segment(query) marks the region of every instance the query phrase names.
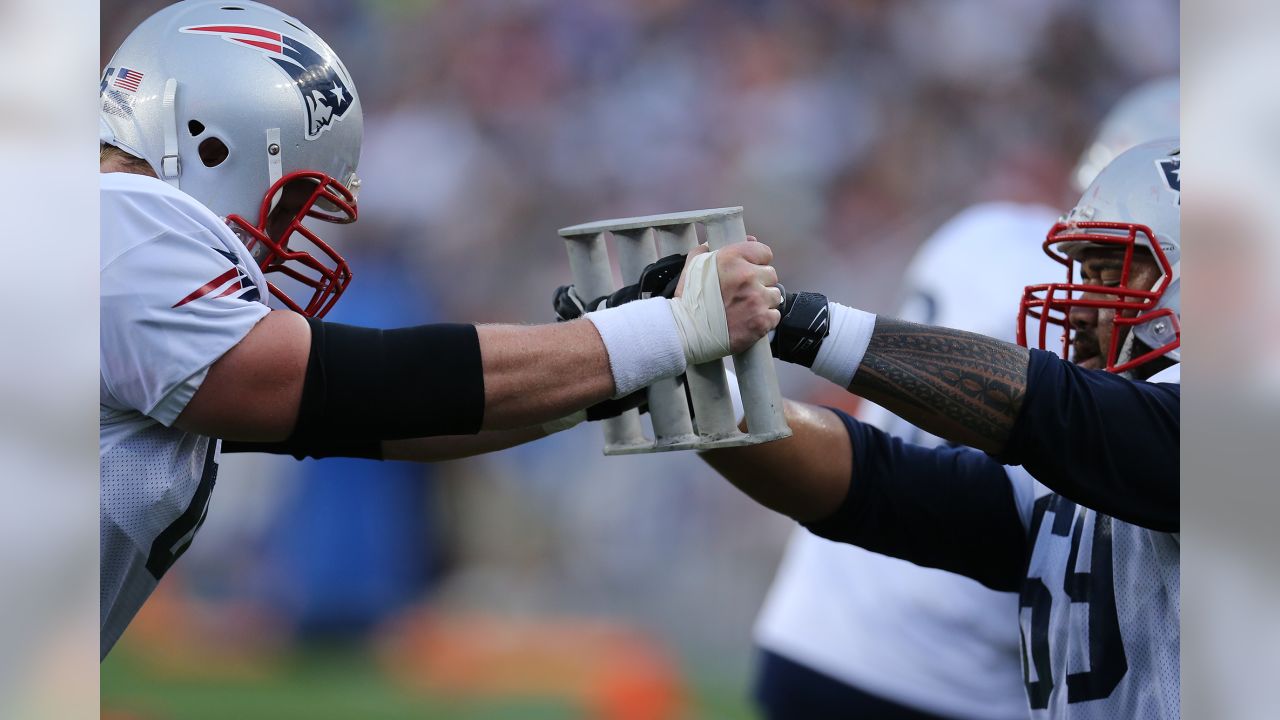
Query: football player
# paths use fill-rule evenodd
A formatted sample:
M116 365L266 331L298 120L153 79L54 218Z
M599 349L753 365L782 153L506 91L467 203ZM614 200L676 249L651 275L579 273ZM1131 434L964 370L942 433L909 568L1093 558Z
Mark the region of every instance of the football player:
M772 719L858 717L911 720L940 718L1013 719L1027 717L1018 652L1018 631L1009 619L1017 610L1017 595L990 590L974 580L815 536L803 528L795 528L756 623L755 640L760 650L753 694L764 716ZM984 203L966 209L937 230L921 247L905 275L908 291L898 316L925 324L956 328L1014 341L1012 301L1032 277L1046 277L1054 265L1037 242L1060 214L1047 206L1013 203ZM930 447L943 442L877 406L863 403L858 419L913 443Z
M429 460L492 449L542 435L541 424L681 373L685 366L745 349L776 325L782 300L768 246L750 241L720 251L691 253L678 299L650 298L593 314L590 319L544 326L443 324L385 331L322 322L353 276L344 259L311 228L312 221L355 222L362 120L359 96L348 71L325 42L297 20L262 4L240 0L189 0L165 8L140 24L116 52L101 80L100 537L101 654L105 656L166 571L186 549L205 518L222 448L313 455ZM432 436L474 434L494 430L469 443L439 441ZM270 310L268 297L287 309Z
M1016 594L991 591L971 579L828 540L796 528L758 619L754 635L761 651L754 695L769 718L873 716L880 718L1026 718L1018 630L1006 620L1019 604ZM969 208L941 227L919 250L905 277L909 291L898 316L913 321L967 330L1010 341L1015 340L1010 298L1021 292L1028 278L1049 277L1048 268L1054 266L1037 242L1059 214L1045 206L1009 203L986 203ZM1103 168L1121 152L1143 142L1178 135L1178 77L1147 82L1126 93L1107 114L1070 177L1077 198ZM873 404L857 418L916 445L935 445L941 442Z
M910 444L834 410L787 402L786 413L795 435L769 445L704 452L703 458L756 501L793 517L819 536L971 578L996 591L1017 592L1023 680L1033 718L1175 718L1179 716L1179 451L1180 156L1176 139L1140 145L1107 164L1072 211L1050 230L1044 248L1067 270L1067 281L1026 287L1020 308L1019 328L1032 321L1031 350L988 337L871 315L808 293L789 296L774 341L776 354L869 399L955 446L931 448ZM1061 325L1063 359L1043 350ZM875 597L878 577L867 576L864 591Z

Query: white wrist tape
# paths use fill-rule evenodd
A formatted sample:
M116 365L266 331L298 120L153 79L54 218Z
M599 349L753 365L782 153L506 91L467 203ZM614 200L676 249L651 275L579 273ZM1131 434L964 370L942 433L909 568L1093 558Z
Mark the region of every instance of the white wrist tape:
M671 308L671 301L664 298L651 298L632 302L584 315L596 326L606 348L615 384L615 397L621 397L652 384L655 380L678 375L686 370L685 347Z
M686 358L689 364L697 364L720 358L730 354L730 340L726 314L722 296L714 251L696 256L690 263L685 274L685 282L681 296L671 300L671 307L681 338Z
M875 314L851 308L835 302L829 302L830 324L830 333L824 340L815 358L811 369L814 373L831 381L844 388L849 386L865 354L875 327Z

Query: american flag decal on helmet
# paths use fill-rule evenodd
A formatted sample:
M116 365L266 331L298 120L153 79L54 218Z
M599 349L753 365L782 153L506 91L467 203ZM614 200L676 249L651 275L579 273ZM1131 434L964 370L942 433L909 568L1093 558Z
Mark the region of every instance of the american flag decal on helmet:
M108 67L104 72L100 84L100 93L106 93L109 87L119 88L132 93L137 92L144 77L143 73L132 69L122 67L118 68Z
M329 53L323 53L309 46L301 40L270 29L245 25L205 25L180 28L180 32L218 36L231 43L252 48L264 54L289 76L299 91L307 116L306 139L314 140L326 131L335 120L342 120L355 99L343 70Z
M137 92L143 79L143 74L135 70L121 67L117 70L113 86L132 92Z

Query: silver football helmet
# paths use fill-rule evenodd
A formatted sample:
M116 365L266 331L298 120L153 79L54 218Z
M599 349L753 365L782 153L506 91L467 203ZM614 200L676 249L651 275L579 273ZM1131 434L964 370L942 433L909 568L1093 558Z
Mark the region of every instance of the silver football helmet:
M1109 163L1125 151L1139 144L1159 139L1179 136L1179 114L1180 106L1179 77L1173 76L1149 81L1129 91L1115 104L1102 121L1091 143L1082 154L1071 176L1072 184L1076 192L1083 192Z
M146 160L160 178L187 193L227 221L267 273L278 273L306 289L295 299L270 282L271 293L291 309L312 317L324 316L348 285L352 275L346 261L302 223L306 217L337 223L354 222L357 217L358 165L363 128L361 105L351 75L327 44L299 21L263 4L246 0L183 0L158 12L136 27L113 56L100 84L102 141Z
M1018 329L1019 343L1027 346L1026 319L1038 320L1038 347L1046 347L1048 325L1062 326L1062 356L1067 357L1073 334L1067 316L1073 306L1114 310L1116 327L1132 328L1121 346L1118 332L1112 334L1110 348L1103 348L1107 371L1126 373L1161 356L1180 362L1180 150L1177 138L1138 145L1120 155L1097 176L1073 210L1051 229L1044 243L1045 252L1067 268L1067 282L1027 286L1021 303ZM1117 287L1080 282L1075 275L1075 265L1084 250L1093 246L1125 249L1123 266ZM1161 276L1148 291L1128 287L1133 255L1137 248L1146 248L1161 270ZM1141 353L1136 352L1135 338L1146 346ZM1083 294L1106 297L1084 298Z

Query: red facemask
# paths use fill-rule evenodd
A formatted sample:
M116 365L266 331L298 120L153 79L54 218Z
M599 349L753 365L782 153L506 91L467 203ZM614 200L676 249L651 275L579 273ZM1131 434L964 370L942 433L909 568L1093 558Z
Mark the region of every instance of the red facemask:
M356 200L352 192L331 176L316 171L300 171L286 175L271 186L264 196L257 223L251 223L238 215L227 216L227 222L241 232L247 248L255 255L265 276L278 272L312 291L310 299L302 303L289 296L273 283L267 282L270 293L290 309L307 317L322 318L333 306L348 286L352 277L348 263L324 241L303 225L303 220L308 217L339 224L355 223L358 215ZM273 200L294 181L305 181L315 185L310 194L274 240L268 233ZM310 244L310 249L291 247L289 242L296 234Z
M1074 332L1068 321L1070 311L1076 307L1114 310L1115 315L1109 347L1103 348L1106 370L1115 373L1127 372L1178 347L1178 318L1172 309L1155 307L1172 281L1172 267L1148 226L1125 223L1080 221L1058 223L1050 231L1043 245L1047 255L1067 268L1067 282L1026 286L1020 305L1017 328L1017 342L1027 348L1027 319L1038 321L1037 348L1047 349L1049 325L1061 327L1061 356L1068 360ZM1119 287L1074 282L1076 262L1060 248L1065 243L1086 243L1096 246L1118 247L1125 251ZM1131 328L1166 316L1175 328L1175 340L1120 363L1118 358L1122 328ZM1135 249L1150 249L1163 274L1151 290L1139 290L1128 287ZM1107 296L1085 298L1086 294Z

